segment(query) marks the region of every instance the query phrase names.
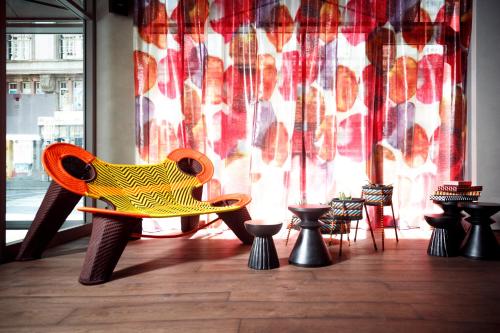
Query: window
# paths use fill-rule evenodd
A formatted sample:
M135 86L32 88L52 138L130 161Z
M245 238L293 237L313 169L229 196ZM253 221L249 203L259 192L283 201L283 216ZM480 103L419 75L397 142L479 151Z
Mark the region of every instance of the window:
M59 43L60 59L66 59L64 60L73 59L83 59L83 35L79 34L72 34L66 35L60 35Z
M27 60L31 59L32 51L32 36L28 34L11 34L7 36L7 60Z
M51 1L9 1L19 6L18 16L24 17L23 21L4 21L4 56L5 75L4 102L6 109L3 113L4 123L1 127L5 143L5 170L2 174L2 186L5 209L4 223L0 223L0 247L15 251L15 243L24 238L51 182L41 163L44 148L51 143L59 141L74 143L80 146L86 146L88 133L93 134L93 126L85 127L85 119L93 119L93 102L89 104L91 113L87 114L87 100L94 101L93 93L86 94L87 78L94 79L95 63L95 53L89 51L90 57L84 57L86 47L95 45L93 34L85 34L86 29L92 29L93 19L80 19L76 17L94 17L94 1L77 0L69 1L60 1L60 5L75 14L67 15L61 20L56 18L61 16L47 8L47 15L34 9L32 2L55 2ZM83 214L75 209L69 215L59 231L76 227L74 231L64 232L61 236L64 241L78 237L87 230L79 227L85 223ZM81 84L82 106L77 112L73 107L73 89L79 90ZM60 109L60 93L68 100L68 107ZM0 250L0 261L5 259L4 254L9 253ZM61 36L70 37L70 41L61 40ZM0 1L0 7L4 6L5 1ZM74 87L74 81L82 81ZM81 8L72 4L83 4ZM77 57L71 60L63 59L70 57ZM31 94L25 94L31 88ZM93 142L91 134L89 142ZM82 199L78 205L84 204Z
M17 83L9 83L8 86L8 90L9 88L8 93L11 94L17 94Z
M35 81L34 84L35 90L35 94L44 94L43 90L41 88L40 81Z
M22 94L31 94L32 92L31 86L31 82L22 82Z
M67 82L63 81L60 81L59 84L59 109L62 109L60 110L67 108L68 100L68 91Z
M65 60L59 58L59 41L62 34L32 34L32 44L28 47L33 54L30 59L21 62L7 61L5 65L8 79L6 104L7 104L6 149L6 235L7 242L15 241L23 238L40 205L50 181L41 163L42 152L48 144L55 142L66 142L84 146L85 133L84 122L85 115L84 104L84 95L85 79L82 43L83 35L69 34L71 42L65 41L65 56L80 55L80 59ZM83 214L73 210L62 228L67 228L83 224ZM18 45L16 58L19 59L20 46ZM8 52L13 52L12 46ZM51 54L49 49L55 50Z
M73 94L72 92L73 98L73 107L75 111L79 111L83 110L83 81L81 80L75 80L73 83Z

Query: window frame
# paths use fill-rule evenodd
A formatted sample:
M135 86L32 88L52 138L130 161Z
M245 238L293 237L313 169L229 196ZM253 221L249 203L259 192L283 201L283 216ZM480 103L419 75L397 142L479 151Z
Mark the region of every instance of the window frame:
M95 66L96 62L96 53L95 49L96 41L95 0L88 0L83 7L70 0L60 0L58 1L83 22L83 40L84 52L83 56L84 66L84 122L85 146L88 151L95 154L95 134L96 84L95 80L96 74ZM16 23L15 19L11 21L7 21L5 3L1 3L0 8L0 31L1 35L0 46L0 63L6 64L7 56L7 34L16 34L11 30L20 29L25 32L27 28L40 33L52 33L59 28L51 23L42 25L35 23L39 18L32 18L32 23ZM6 173L2 172L0 176L0 263L14 259L21 245L22 241L14 242L6 246ZM84 224L72 228L59 231L52 241L50 247L90 235L92 225L90 215L85 213L84 218ZM3 78L0 82L0 89L7 93L6 70L5 64L1 70ZM0 135L6 138L6 117L0 117ZM6 97L0 104L0 113L6 115ZM74 29L63 20L58 23L59 27ZM0 154L0 164L6 166L6 154ZM95 206L95 200L85 199L85 206ZM6 151L6 142L3 138L0 142L0 150ZM39 20L47 20L45 17ZM39 32L45 28L45 32Z
M17 94L18 92L18 83L16 82L9 82L7 86L8 88L8 94L10 95ZM15 85L15 88L11 88L12 85Z
M81 42L83 47L84 38L83 35L81 41L79 38L78 40L79 34L61 34L57 36L58 41L57 46L58 44L58 59L63 60L79 60L83 59L83 53L78 55L76 44L77 43Z
M33 34L7 34L7 60L14 61L28 61L33 59L33 45L34 41ZM13 57L13 53L12 49L15 41L17 45L15 49L18 53L22 42L22 55L20 58L19 56ZM29 36L29 38L23 39L16 39L22 37L20 36L24 37ZM15 35L15 40L12 39Z
M21 94L30 94L30 96L33 92L32 86L32 82L30 81L22 81L21 84ZM25 84L26 84L30 87L27 89L28 91L27 93L25 90Z

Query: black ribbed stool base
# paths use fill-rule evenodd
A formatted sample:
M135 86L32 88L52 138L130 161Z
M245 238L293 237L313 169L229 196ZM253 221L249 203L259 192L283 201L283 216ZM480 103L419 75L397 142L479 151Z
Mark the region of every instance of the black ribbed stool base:
M434 256L449 257L458 255L459 245L452 239L450 239L448 230L446 229L438 228L434 229L430 239L427 251L427 255Z
M280 266L278 257L277 253L272 237L268 236L269 237L255 237L250 254L248 262L248 267L253 269L260 270L265 270L277 268Z
M248 267L257 270L265 270L277 268L280 266L278 256L272 237L274 234L278 233L282 226L282 223L267 223L261 220L249 220L244 223L245 227L249 233L255 236L248 261Z
M460 222L460 215L432 214L423 216L427 223L434 228L428 245L427 254L433 256L447 257L458 256L460 247L465 234Z

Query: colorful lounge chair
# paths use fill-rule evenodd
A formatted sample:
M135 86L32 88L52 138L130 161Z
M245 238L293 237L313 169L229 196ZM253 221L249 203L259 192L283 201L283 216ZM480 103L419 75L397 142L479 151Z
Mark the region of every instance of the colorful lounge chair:
M109 281L113 271L127 243L131 236L140 237L142 218L181 217L182 229L187 233L192 233L203 227L197 227L199 215L216 213L232 230L243 243L251 245L253 238L244 227L244 221L252 219L245 206L251 201L250 197L244 194L235 194L225 195L206 201L201 201L202 185L211 179L213 172L213 165L205 155L194 150L181 148L172 151L163 163L148 165L124 165L108 163L99 159L82 148L66 143L55 143L45 149L42 160L45 169L53 180L18 254L17 260L27 260L40 258L48 244L82 196L98 199L107 203L108 208L83 207L78 210L93 214L92 233L79 281L83 284L97 284Z

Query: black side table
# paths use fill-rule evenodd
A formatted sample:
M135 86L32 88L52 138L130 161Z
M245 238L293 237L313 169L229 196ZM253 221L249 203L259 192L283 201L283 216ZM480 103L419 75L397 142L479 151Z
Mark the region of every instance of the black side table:
M252 246L248 262L248 267L258 270L265 270L277 268L280 266L276 249L273 241L272 236L279 232L282 226L282 223L267 223L261 220L249 220L244 223L246 230L255 237Z
M322 224L317 220L330 209L330 205L294 205L287 208L301 219L300 225L301 229L300 233L289 258L289 263L297 266L308 267L318 267L330 265L332 264L332 258L325 244L319 229Z
M443 214L437 214L425 215L424 217L427 223L434 228L429 243L427 251L428 255L448 257L459 255L460 246L465 236L465 232L461 224L461 208L458 207L458 201L432 201L443 209Z
M471 216L466 219L471 225L462 244L460 251L463 256L474 259L498 259L499 256L498 243L490 226L495 221L490 217L499 211L500 211L500 203L476 202L462 202L457 205Z

